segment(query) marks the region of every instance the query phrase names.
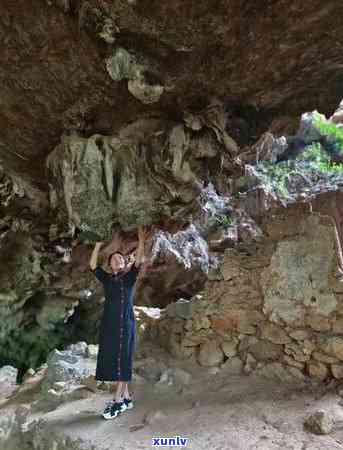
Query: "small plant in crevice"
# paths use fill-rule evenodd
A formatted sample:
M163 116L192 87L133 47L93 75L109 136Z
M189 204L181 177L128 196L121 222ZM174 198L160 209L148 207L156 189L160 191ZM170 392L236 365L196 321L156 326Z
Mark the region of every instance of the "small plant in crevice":
M318 164L318 167L321 172L331 172L342 173L343 175L343 164L335 163L322 162Z
M297 157L296 160L299 161L305 161L317 163L324 161L329 161L329 157L325 151L323 149L321 144L319 143L315 143L308 145L302 153L302 154Z
M232 220L229 216L223 215L218 215L215 217L216 223L217 225L226 228L232 225L233 221Z
M308 146L301 156L301 160L308 161L310 168L320 172L333 172L338 173L343 172L343 164L339 163L332 162L328 153L325 151L320 143L315 143ZM300 160L300 156L298 159Z

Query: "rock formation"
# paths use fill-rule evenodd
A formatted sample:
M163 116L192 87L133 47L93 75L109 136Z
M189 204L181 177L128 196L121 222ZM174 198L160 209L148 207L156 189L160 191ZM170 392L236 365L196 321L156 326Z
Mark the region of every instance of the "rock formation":
M175 356L192 357L200 364L233 366L235 371L267 370L267 365L320 378L341 378L340 331L343 266L342 151L342 104L332 113L340 98L341 68L340 21L342 6L335 1L279 2L258 8L253 1L175 3L135 1L77 0L39 0L33 5L5 0L0 5L2 32L0 167L0 365L14 364L20 371L41 365L51 350L81 339L95 345L102 302L101 288L87 269L94 239L105 240L101 264L115 247L116 232L122 237L121 249L126 255L137 247L137 225L145 224L153 230L146 247L148 259L136 284L136 304L164 308L169 312L151 328Z

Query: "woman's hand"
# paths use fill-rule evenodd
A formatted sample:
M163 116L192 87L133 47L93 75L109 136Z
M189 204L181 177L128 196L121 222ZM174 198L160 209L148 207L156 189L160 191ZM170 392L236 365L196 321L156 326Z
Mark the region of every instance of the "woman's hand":
M93 251L91 255L90 261L89 263L91 270L95 270L95 269L97 266L98 255L100 250L100 248L103 244L102 240L96 243L93 250Z
M138 229L138 234L139 242L136 254L136 266L138 267L145 262L145 255L144 257L145 248L144 250L145 245L145 241L151 236L152 228L149 232L148 227L139 226Z
M150 236L151 235L151 231L149 231L148 227L139 226L138 229L138 236L140 243L141 241L143 242L147 240Z
M122 234L118 231L116 231L113 235L112 239L111 240L104 243L104 247L101 252L104 256L108 255L117 251L121 251L123 246L123 238Z

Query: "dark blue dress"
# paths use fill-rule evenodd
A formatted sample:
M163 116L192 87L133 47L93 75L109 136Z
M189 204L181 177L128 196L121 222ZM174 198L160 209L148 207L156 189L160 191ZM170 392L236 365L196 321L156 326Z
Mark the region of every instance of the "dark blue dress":
M129 272L125 272L121 271L116 274L110 274L98 266L93 272L98 280L103 284L105 297L104 310L100 325L99 338L99 349L97 359L96 375L95 376L96 380L107 381L131 381L132 377L132 363L135 344L135 320L133 308L133 302L134 286L140 269L133 264Z

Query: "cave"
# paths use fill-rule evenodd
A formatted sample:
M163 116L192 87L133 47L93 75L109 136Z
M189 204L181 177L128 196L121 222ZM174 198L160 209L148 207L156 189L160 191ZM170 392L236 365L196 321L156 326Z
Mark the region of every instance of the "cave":
M96 242L103 242L96 263L109 276L115 276L107 258L118 250L126 261L138 253L140 229L148 230L138 276L134 283L135 353L132 384L141 406L128 415L116 448L144 448L164 429L188 437L194 448L255 449L304 448L314 442L296 421L323 439L317 448L335 448L343 439L337 424L343 419L338 408L343 372L343 96L340 34L343 5L333 0L255 2L251 0L150 1L142 0L3 0L0 6L1 65L0 140L0 447L5 450L112 449L98 438L98 406L110 398L116 385L95 378L106 292L90 269L91 256ZM305 420L308 405L322 407ZM236 441L242 422L247 432ZM107 437L114 442L113 430Z

